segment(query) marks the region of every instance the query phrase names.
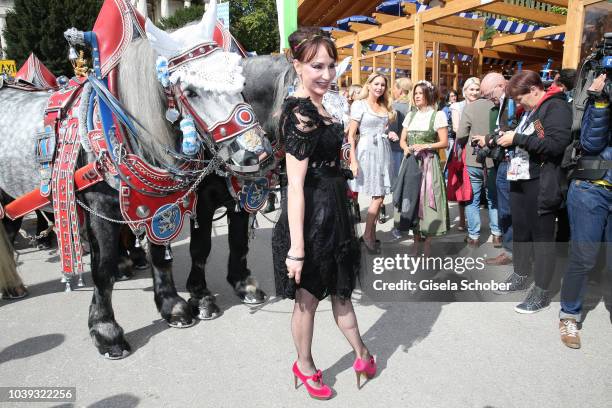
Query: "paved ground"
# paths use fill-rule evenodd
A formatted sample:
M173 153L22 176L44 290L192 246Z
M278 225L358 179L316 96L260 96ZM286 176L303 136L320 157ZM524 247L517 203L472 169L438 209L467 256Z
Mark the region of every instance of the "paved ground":
M87 314L92 290L90 286L65 294L59 280L59 264L56 252L31 250L21 244L19 270L32 295L14 303L0 300L0 386L76 386L78 398L74 404L24 403L0 406L31 407L286 407L319 405L349 407L605 407L612 401L612 328L610 315L594 287L589 302L590 310L582 331L583 349L573 351L560 344L557 327L558 303L536 315L527 316L514 313L514 302L381 302L356 290L354 299L362 333L370 349L376 354L381 372L357 392L350 348L333 322L330 303L323 300L317 316L314 348L317 364L324 372L324 378L338 393L330 402L311 401L302 387L294 391L290 368L295 356L289 329L291 301L274 299L262 308L251 309L239 303L225 282L226 232L224 221L216 224L212 255L208 263L208 285L216 291L224 315L215 321L202 322L189 329L170 329L158 316L153 301L150 272L141 270L133 280L116 284L113 299L115 314L135 352L125 360L109 361L99 357L87 333ZM270 244L271 224L260 217L256 238L252 243L248 262L265 291L274 293ZM178 289L184 297L188 266L188 240L175 243L175 275ZM510 267L486 269L491 278L502 278ZM460 244L463 236L455 231L443 240ZM380 228L387 231L392 227L390 221ZM390 239L389 233L382 233L380 239Z

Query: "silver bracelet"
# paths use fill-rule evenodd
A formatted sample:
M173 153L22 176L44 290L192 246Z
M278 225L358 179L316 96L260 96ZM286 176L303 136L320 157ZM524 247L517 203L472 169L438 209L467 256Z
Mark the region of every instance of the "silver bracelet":
M304 261L305 258L303 257L295 257L288 254L287 253L286 258L294 261Z

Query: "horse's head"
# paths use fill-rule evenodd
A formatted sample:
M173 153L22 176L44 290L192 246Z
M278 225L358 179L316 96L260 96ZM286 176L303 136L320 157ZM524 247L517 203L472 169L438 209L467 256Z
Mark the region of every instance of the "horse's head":
M245 79L243 75L239 55L223 51L212 39L216 22L216 1L212 0L200 23L187 26L168 34L147 21L146 30L150 43L159 56L157 63L158 77L168 96L168 120L176 121L180 115L184 118L180 123L184 134L183 149L185 154L194 154L200 143L196 141L194 128L205 145L223 159L230 170L245 176L262 174L274 164L273 150L250 105L245 102L242 95Z

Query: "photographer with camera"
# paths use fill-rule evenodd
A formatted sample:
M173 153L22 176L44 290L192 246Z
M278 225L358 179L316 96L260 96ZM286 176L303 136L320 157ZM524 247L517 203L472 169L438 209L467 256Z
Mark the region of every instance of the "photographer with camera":
M480 85L482 97L475 101L465 106L457 129L456 142L466 146L466 164L473 193L472 200L466 202L466 213L468 228L468 235L466 239L468 246L475 248L480 245L479 240L481 223L480 218L480 199L482 191L486 188L487 204L489 215L489 221L494 247L501 247L501 231L498 226L497 199L496 195L494 162L492 158L482 152L479 143L483 135L491 134L496 127L496 122L498 117L500 99L504 92L506 81L500 73L489 73L483 79Z
M526 70L515 74L508 83L507 94L523 107L526 111L514 132L505 132L497 141L498 145L505 147L515 146L514 156L511 160L507 174L510 186L513 238L514 272L503 282L509 285L507 293L526 289L531 268L531 256L534 256L534 285L523 302L515 307L517 313L535 313L550 306L550 297L548 291L555 269L555 215L563 203L563 185L566 180L561 168L561 163L565 149L570 143L571 111L561 91L545 92L541 77L535 72Z
M567 203L572 241L568 264L563 280L561 292L561 304L559 328L562 342L567 346L575 349L580 348L581 344L577 326L581 322L583 298L587 283L587 275L595 267L602 242L606 244L608 275L612 283L612 252L609 246L612 239L612 172L611 168L612 154L612 130L610 106L612 85L605 74L600 74L588 89L589 96L582 120L580 136L580 157L574 170L568 192Z

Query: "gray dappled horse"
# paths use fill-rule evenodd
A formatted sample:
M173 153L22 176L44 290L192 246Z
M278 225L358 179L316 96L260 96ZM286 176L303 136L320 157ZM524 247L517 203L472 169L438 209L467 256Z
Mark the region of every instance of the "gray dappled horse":
M157 79L156 64L156 51L151 46L163 44L181 44L181 39L203 38L203 42L212 40L214 26L215 10L212 6L199 24L187 27L170 34L157 30L148 33L155 41L150 42L145 39L137 39L126 48L118 67L118 96L125 109L149 130L145 137L130 140L151 164L171 167L175 164L166 153L166 146L174 151L182 134L165 119L166 103L164 92ZM39 177L35 160L35 134L42 129L43 113L49 94L43 92L27 93L4 88L0 92L0 105L4 108L0 119L0 187L14 198L39 187ZM91 248L91 261L94 289L89 314L90 334L99 353L110 359L124 358L132 349L124 337L123 330L115 319L111 298L118 260L119 224L109 222L95 215L89 215L86 222ZM189 63L189 75L180 78L180 90L200 118L207 123L216 123L226 118L243 99L241 93L245 79L238 74L233 78L241 83L228 84L207 82L200 72L211 73L210 55ZM188 284L191 306L177 294L172 276L171 260L165 259L164 246L150 245L155 302L163 318L173 327L186 327L193 324L192 307L198 308L202 299L208 293L202 276L198 285ZM118 221L121 217L117 192L103 181L76 195L95 212ZM238 63L233 57L221 58L218 51L212 54L224 61L223 71L239 72ZM207 177L202 183L199 194L201 202L207 201L205 187L211 178ZM247 286L247 283L231 282L235 288ZM239 279L247 280L247 271L241 271ZM226 92L219 92L219 86L225 86ZM191 275L204 272L193 269ZM190 276L190 283L199 280ZM94 157L83 157L91 162ZM227 194L227 187L223 184L223 189Z
M257 284L250 276L250 272L247 266L249 215L245 210L235 211L235 200L229 193L226 179L212 174L206 178L198 191L198 199L197 212L198 228L191 224L190 254L192 261L191 271L187 281L187 288L191 294L190 302L194 308L194 312L201 319L212 319L221 313L207 286L205 275L205 265L211 250L211 237L213 218L216 209L223 206L227 207L229 256L227 280L244 303L251 304L262 303L265 299L265 294L257 288ZM246 102L250 104L269 139L278 141L278 126L280 110L289 88L295 82L295 72L284 56L259 56L242 59L241 63L246 81L242 94Z

